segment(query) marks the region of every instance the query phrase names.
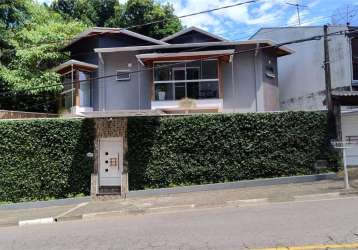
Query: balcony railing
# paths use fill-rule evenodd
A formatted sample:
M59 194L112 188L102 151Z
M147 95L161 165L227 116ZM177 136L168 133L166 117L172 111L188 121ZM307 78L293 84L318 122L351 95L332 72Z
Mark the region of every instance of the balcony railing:
M219 98L219 84L217 80L194 80L192 81L183 81L163 82L155 84L155 100L157 101L180 100L184 98L199 99L208 99Z

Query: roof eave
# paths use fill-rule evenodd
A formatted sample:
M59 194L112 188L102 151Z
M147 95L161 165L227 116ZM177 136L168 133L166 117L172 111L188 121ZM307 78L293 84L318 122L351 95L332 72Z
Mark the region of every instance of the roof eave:
M171 44L163 45L141 46L122 47L102 48L97 48L93 50L97 53L107 53L120 52L137 51L141 51L157 49L178 48L195 47L200 46L204 47L213 46L237 46L241 45L260 44L266 44L272 47L276 45L280 47L277 48L283 53L276 55L279 56L283 56L293 54L294 50L291 49L286 46L279 46L279 44L273 41L269 40L246 40L248 41L224 42L212 42L202 43L180 44Z

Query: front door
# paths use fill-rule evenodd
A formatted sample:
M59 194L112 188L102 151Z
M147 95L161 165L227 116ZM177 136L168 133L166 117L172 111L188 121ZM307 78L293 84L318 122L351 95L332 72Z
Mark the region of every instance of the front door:
M114 138L102 138L100 141L100 157L99 186L121 186L121 178L123 167L123 138L119 137Z

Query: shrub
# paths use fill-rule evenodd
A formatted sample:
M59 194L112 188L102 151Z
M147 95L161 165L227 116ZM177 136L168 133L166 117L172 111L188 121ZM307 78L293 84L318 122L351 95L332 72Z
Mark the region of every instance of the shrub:
M93 126L91 120L75 119L37 119L33 120L0 120L0 201L13 201L34 200L52 198L61 198L82 193L89 194L90 184L90 177L93 166L93 160L86 157L86 152L93 152L93 143L94 139Z
M199 184L260 178L312 174L317 172L314 165L317 160L324 159L332 162L336 159L329 143L326 112L282 112L280 113L258 113L236 114L202 115L178 117L130 117L128 121L128 145L129 181L131 189L141 189L149 187L167 187L172 185Z

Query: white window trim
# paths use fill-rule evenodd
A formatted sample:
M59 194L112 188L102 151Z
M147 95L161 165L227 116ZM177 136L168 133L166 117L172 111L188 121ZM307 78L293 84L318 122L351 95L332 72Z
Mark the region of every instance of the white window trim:
M161 83L178 83L189 82L187 83L194 82L208 82L219 81L219 78L212 79L208 79L198 78L200 79L188 80L169 80L159 81L153 80L153 81L154 84ZM155 77L155 64L167 63L169 62L173 63L173 64L182 62L184 63L193 62L190 60L181 60L176 61L155 61L153 62L153 66L154 66L152 71L153 77L154 80ZM172 69L181 69L185 70L185 78L187 78L187 74L186 69L195 68L201 68L196 66L191 66L187 67L186 65L184 66L179 66L179 64L176 68L174 64ZM214 58L210 59L206 59L201 61L201 62L208 61L218 61L218 59L217 58Z
M131 71L127 69L128 70L116 70L116 81L127 81L131 80L131 75L130 73ZM125 78L118 78L118 73L128 73L129 77Z
M155 84L166 83L182 83L189 82L187 83L194 82L217 82L220 80L217 78L215 79L205 79L189 80L178 80L162 81L154 81Z

